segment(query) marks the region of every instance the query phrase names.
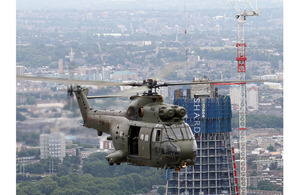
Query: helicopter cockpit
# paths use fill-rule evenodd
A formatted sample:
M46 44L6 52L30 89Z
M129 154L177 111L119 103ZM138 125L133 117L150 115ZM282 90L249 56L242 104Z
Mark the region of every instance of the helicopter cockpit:
M169 125L165 124L157 124L153 131L152 142L155 143L155 151L154 153L158 154L165 155L167 159L166 159L169 164L170 162L181 163L183 167L183 165L191 165L195 162L196 156L196 150L197 148L194 136L189 126L185 123L180 123L174 124Z

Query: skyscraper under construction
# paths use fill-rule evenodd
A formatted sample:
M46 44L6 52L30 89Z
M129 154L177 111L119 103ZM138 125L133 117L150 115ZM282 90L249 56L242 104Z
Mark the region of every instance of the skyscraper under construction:
M174 96L174 104L185 107L187 111L187 117L185 120L190 126L195 136L197 144L197 158L195 166L189 166L179 171L173 171L167 172L167 180L166 191L167 195L176 194L239 194L238 191L236 168L234 150L231 146L231 118L232 118L230 97L226 96L218 96L212 86L207 86L195 92L195 89L188 89L185 96L181 90L176 90Z

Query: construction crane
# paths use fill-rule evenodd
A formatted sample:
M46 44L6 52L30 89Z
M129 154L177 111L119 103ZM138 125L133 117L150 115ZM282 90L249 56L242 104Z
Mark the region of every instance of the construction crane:
M100 35L99 38L99 42L97 43L99 50L100 57L101 61L102 69L102 80L106 79L104 77L105 74L104 74L106 67L106 63L103 58L103 53L100 42Z
M246 129L247 131L246 124L246 83L242 83L244 84L240 84L240 91L239 114L239 139L240 161L240 195L247 195L247 172L246 149ZM244 37L244 22L248 16L259 16L259 11L257 8L257 2L255 11L246 11L246 8L249 4L253 8L249 0L245 1L240 0L238 3L240 4L244 4L244 8L241 10L237 7L237 1L231 1L232 6L235 8L238 13L236 16L238 23L238 40L236 45L237 49L237 55L236 59L238 67L239 80L245 80L246 64L246 60L247 60L245 52L246 45Z
M99 52L102 64L104 64L103 57L102 48L101 50L100 39L98 44Z

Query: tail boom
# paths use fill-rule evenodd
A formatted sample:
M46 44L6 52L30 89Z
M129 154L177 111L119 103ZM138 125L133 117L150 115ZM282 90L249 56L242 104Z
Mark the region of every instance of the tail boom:
M124 111L102 110L93 110L93 109L90 104L87 97L89 90L86 88L81 88L80 86L76 86L78 87L72 91L75 93L76 97L80 110L83 120L83 126L90 128L96 129L98 131L98 135L101 136L103 131L104 132L108 134L112 134L111 133L112 124L117 121L118 118L121 117L123 118L125 116L125 112Z

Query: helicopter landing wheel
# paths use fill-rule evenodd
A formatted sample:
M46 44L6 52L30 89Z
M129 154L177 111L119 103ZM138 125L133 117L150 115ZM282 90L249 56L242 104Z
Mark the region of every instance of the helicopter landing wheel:
M112 162L107 163L111 166L113 166L115 164Z

